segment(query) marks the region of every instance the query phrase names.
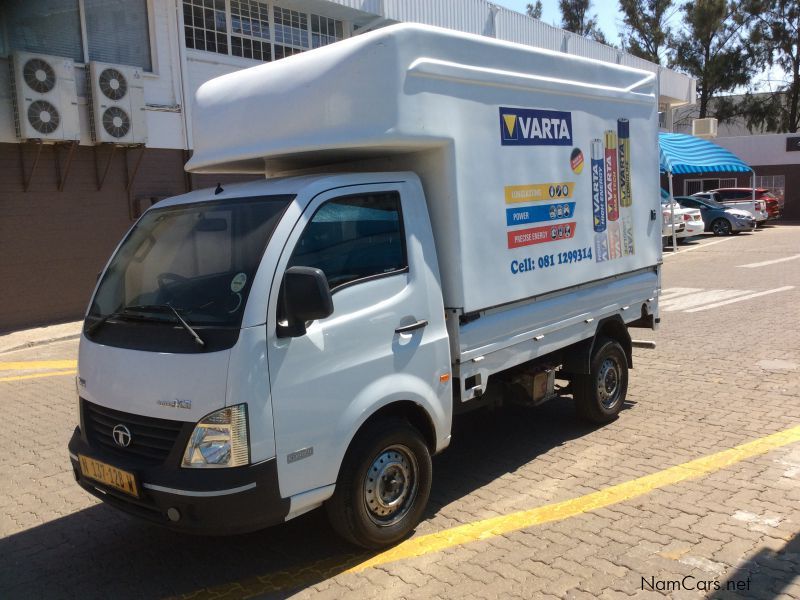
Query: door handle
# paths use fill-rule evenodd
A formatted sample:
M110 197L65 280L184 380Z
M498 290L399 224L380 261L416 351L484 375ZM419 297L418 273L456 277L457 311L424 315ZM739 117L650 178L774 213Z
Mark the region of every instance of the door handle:
M398 327L395 329L395 333L402 334L411 332L425 327L429 324L427 320L420 320L415 323L408 325Z

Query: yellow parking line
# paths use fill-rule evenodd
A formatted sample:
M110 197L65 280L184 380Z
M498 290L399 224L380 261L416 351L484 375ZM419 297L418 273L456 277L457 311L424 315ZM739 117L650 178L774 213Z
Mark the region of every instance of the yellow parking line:
M796 426L732 448L582 496L564 501L475 522L410 539L390 549L355 564L352 556L344 558L338 565L332 565L330 559L307 565L299 566L295 572L270 573L250 579L213 588L207 588L183 596L189 598L246 597L298 586L343 572L357 573L376 566L421 556L475 541L487 539L542 524L562 520L648 494L652 491L684 481L698 478L776 449L800 441L800 426Z
M74 369L77 367L77 360L45 360L43 361L26 361L0 362L0 371L19 370L52 369L65 369L69 368Z
M456 527L436 533L411 539L352 568L348 572L359 572L371 567L402 559L419 556L469 542L493 537L536 525L561 520L638 497L657 489L702 476L722 469L747 459L800 440L800 425L741 445L721 452L704 457L582 496L564 501Z
M74 369L65 370L42 373L38 373L25 375L16 376L0 377L0 382L7 382L51 377L66 375L74 375L78 372Z

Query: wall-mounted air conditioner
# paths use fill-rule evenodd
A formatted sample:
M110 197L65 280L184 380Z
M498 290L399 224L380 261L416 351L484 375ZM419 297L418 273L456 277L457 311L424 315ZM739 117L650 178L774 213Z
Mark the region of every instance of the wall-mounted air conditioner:
M89 85L92 137L95 143L110 143L127 145L147 143L147 132L142 71L138 68L95 62L90 62Z
M12 95L15 108L15 124L17 137L22 140L39 140L43 142L60 142L80 140L80 128L73 60L68 58L22 52L15 52L12 57L11 66Z
M694 119L692 122L692 135L706 139L717 138L718 122L717 118L705 118L703 119Z

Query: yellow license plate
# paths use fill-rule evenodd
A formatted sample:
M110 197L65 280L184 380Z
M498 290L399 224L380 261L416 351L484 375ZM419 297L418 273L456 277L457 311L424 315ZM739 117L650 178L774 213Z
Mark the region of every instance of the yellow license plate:
M100 461L79 454L79 459L81 470L84 476L102 483L120 491L135 497L139 497L135 476L131 473L117 468Z

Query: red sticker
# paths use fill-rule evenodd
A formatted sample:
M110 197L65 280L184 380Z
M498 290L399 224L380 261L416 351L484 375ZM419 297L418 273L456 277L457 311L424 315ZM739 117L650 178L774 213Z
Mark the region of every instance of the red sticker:
M556 225L552 225L529 228L508 232L507 235L508 248L514 248L564 239L570 239L574 237L576 224L575 222L569 222Z

